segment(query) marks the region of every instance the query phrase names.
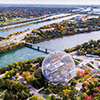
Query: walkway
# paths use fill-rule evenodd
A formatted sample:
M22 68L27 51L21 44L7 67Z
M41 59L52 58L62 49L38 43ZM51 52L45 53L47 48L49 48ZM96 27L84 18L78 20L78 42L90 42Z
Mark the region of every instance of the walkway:
M0 78L4 78L5 77L5 73L3 74L2 75L1 73Z
M92 66L96 69L100 69L98 67L100 63L100 62L99 62L95 60L96 58L91 57L87 57L83 55L84 56L80 56L75 54L71 56L75 59L79 59L83 61L79 63L78 66L80 66L80 67L84 65L85 66L87 66L87 68L91 69L92 71L93 69L86 65L86 64L90 64ZM90 62L95 62L93 64ZM96 61L98 64L95 64ZM99 57L98 59L100 59Z

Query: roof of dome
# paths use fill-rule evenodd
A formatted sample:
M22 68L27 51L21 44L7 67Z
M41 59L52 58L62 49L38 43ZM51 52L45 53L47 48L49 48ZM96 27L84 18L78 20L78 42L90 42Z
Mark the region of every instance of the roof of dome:
M85 21L82 17L78 17L74 20L77 21Z
M72 74L75 68L75 65L73 60L71 56L68 54L64 52L60 51L55 51L47 55L43 61L42 66L42 72L46 79L47 79L54 82L64 82L68 81L72 78Z

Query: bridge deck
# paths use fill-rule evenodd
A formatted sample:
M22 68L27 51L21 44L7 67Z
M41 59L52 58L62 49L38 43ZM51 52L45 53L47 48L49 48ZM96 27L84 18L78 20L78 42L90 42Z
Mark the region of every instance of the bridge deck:
M41 48L46 49L52 51L56 51L56 50L49 48L38 45L31 43L26 42L26 44L30 45Z

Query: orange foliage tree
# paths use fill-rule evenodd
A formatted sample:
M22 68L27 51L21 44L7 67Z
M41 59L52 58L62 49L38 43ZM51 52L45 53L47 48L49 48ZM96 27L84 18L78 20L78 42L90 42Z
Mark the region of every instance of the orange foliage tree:
M82 76L84 74L83 71L79 71L81 70L77 71L76 75L77 73L77 76Z
M91 70L89 69L85 69L84 73L88 73L86 74L90 73Z

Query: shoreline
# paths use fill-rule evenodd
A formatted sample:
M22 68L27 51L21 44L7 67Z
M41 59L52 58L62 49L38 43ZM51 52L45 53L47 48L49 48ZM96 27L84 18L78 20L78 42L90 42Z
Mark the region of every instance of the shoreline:
M2 31L6 31L11 29L20 28L20 27L24 27L24 26L32 25L32 24L42 23L42 22L51 21L51 20L59 19L59 18L64 18L65 17L71 16L76 14L71 14L71 15L65 15L65 16L62 16L57 18L47 19L46 20L40 21L39 22L37 21L37 22L28 23L23 25L14 26L14 27L8 27L8 28L0 29L0 32L2 32ZM77 14L77 13L76 13Z
M91 31L79 32L80 33L77 32L73 34L65 34L60 36L47 38L45 39L39 40L34 42L34 44L42 42L51 40L52 39L63 38L61 37L67 36L71 36L79 34L89 33L95 31L100 31L100 30L91 30Z
M22 21L18 21L6 23L2 23L0 26L1 27L8 26L9 25L13 25L17 24L22 23L33 21L35 21L41 19L46 18L53 15L54 14L49 14L51 15L41 16L41 18L31 19L27 19Z
M47 38L45 39L39 40L33 43L34 44L40 43L41 42L48 41L53 39L62 38L65 36L71 36L79 34L84 34L86 32L79 32L81 33L69 34L71 35L65 34L60 36ZM24 45L26 44L23 45L19 47L17 47L11 50L8 50L2 53L0 53L1 54L14 50L18 49L22 47L28 47ZM88 31L87 34L94 31L100 31L100 30L91 30L93 31ZM21 43L21 42L20 41L20 43Z

